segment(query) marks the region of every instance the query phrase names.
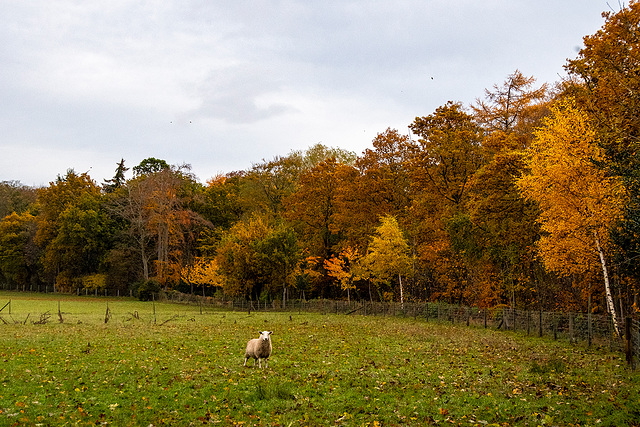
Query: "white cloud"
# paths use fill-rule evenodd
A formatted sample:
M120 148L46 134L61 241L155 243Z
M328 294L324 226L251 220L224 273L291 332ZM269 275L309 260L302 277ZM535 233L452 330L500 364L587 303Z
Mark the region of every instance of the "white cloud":
M252 163L320 142L359 152L370 144L376 133L393 126L404 132L415 116L427 115L450 99L468 103L483 95L483 89L501 81L517 68L543 82L556 80L567 57L573 57L583 35L594 33L602 23L599 12L608 8L606 1L569 0L564 2L505 0L476 1L412 0L387 1L243 0L228 2L155 0L95 2L33 0L4 2L0 23L0 92L3 96L0 111L0 178L45 183L69 168L91 167L97 181L110 177L121 156L132 166L147 156L164 158L171 163L189 162L202 180L216 173L249 167Z

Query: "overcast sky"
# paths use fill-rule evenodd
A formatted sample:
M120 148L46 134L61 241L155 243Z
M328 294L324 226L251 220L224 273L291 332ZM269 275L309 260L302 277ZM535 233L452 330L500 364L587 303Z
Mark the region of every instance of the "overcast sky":
M391 126L404 134L415 117L428 115L451 99L469 105L495 84L500 84L517 69L541 83L559 81L567 58L575 58L585 36L595 33L604 23L601 13L610 9L606 0L352 0L228 1L206 0L116 0L102 1L0 0L0 181L16 180L28 185L46 185L71 167L78 172L87 172L99 183L112 176L121 157L130 168L149 156L163 159L172 164L190 163L201 183L216 174L247 169L254 163L319 143L361 153L378 133Z

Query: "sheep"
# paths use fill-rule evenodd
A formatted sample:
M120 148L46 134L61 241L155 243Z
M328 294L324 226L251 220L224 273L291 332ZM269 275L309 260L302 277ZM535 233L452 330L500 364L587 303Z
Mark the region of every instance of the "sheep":
M245 355L244 367L246 366L249 358L253 358L257 360L260 368L261 368L261 360L265 359L265 368L268 368L268 358L270 357L272 350L272 345L270 337L273 331L262 331L259 338L250 340L247 344Z

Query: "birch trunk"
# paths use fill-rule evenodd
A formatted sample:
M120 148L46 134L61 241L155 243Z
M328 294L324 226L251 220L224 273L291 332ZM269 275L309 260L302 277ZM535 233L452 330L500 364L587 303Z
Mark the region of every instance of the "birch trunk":
M599 238L597 232L594 232L595 241L598 252L603 270L605 289L606 294L607 306L611 314L613 323L614 329L617 335L620 336L620 334L614 305L609 282L608 272L605 261L604 254L600 245Z
M404 308L403 291L403 287L400 273L399 275L399 280L400 290L401 306L403 310Z

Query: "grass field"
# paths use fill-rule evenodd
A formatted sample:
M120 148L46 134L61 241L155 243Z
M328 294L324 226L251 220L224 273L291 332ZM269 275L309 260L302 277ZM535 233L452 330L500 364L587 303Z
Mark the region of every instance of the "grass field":
M640 425L640 375L628 369L620 354L515 334L411 319L337 315L203 311L194 306L68 296L0 293L0 309L11 299L11 315L6 306L0 313L0 356L0 425L86 425L141 426L218 424L223 425L430 425L551 425L610 426ZM257 337L257 330L272 330L273 352L268 369L242 367L246 340Z

